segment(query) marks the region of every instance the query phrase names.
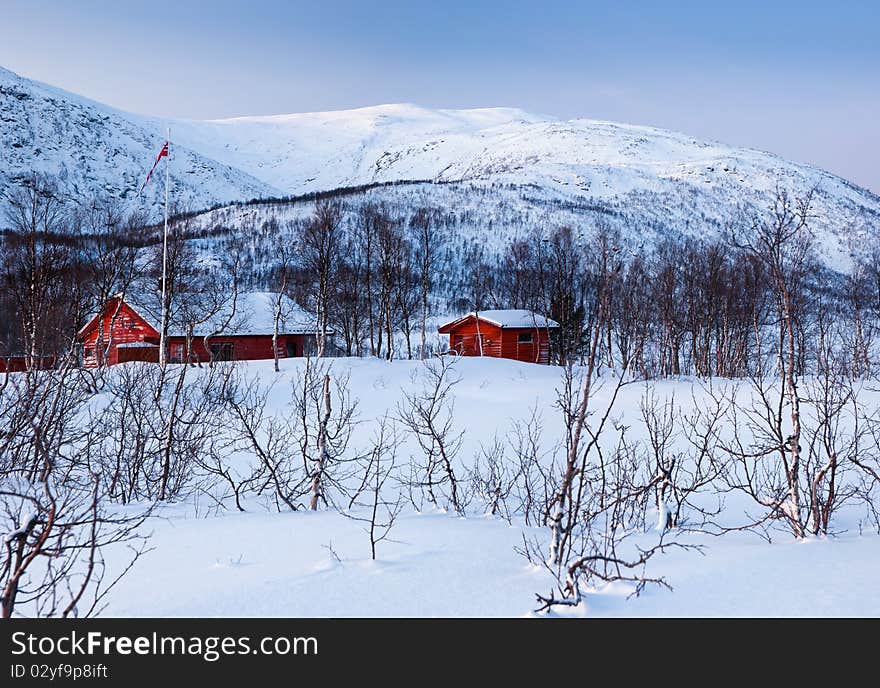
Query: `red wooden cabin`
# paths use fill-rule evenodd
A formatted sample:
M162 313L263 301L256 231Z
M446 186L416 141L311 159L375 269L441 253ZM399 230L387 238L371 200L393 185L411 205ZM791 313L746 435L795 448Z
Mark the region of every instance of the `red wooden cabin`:
M558 323L543 316L527 310L487 310L476 313L472 312L438 328L438 333L450 335L449 352L458 355L504 358L528 362L545 364L549 363L549 331L558 327Z
M85 367L95 367L99 364L97 346L99 339L103 340L104 364L109 365L131 361L158 362L160 323L143 308L137 307L116 295L107 302L101 312L93 316L79 333ZM214 360L256 360L273 358L273 320L275 293L258 292L239 295L234 319L217 335L210 337L209 343ZM314 342L315 329L312 318L284 296L278 338L278 354L280 358L303 356ZM193 329L191 344L191 361L208 362L211 358L203 337L221 327L209 321ZM171 325L167 338L168 362L183 362L186 357L186 334ZM213 320L226 320L223 313Z

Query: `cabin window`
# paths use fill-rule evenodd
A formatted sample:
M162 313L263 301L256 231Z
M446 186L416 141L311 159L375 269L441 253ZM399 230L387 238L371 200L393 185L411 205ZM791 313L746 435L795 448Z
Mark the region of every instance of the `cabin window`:
M532 344L532 333L520 333L518 336L518 344Z
M169 358L171 363L182 363L184 360L184 343L173 343L170 348L170 354Z
M94 356L94 349L92 348L85 348L84 351L84 356L87 358Z
M234 347L232 343L228 342L211 344L211 350L212 358L216 361L229 361L233 360Z
M286 344L286 357L290 358L298 356L297 351L297 347L295 341L290 341L288 340Z

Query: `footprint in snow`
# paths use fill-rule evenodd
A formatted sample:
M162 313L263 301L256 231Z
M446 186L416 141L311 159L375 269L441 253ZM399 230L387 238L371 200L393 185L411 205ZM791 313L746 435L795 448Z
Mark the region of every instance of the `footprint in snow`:
M216 569L237 568L251 565L251 563L243 561L243 555L239 555L237 558L229 557L227 562L223 562L218 558L212 567Z

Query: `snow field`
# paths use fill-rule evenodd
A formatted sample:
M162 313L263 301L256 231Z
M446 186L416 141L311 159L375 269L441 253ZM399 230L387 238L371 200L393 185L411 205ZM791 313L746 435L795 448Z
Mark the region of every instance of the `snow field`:
M408 504L386 542L379 543L377 561L372 561L364 525L335 511L275 513L254 496L246 501L247 513L218 510L203 497L160 508L150 522L153 550L143 557L112 594L106 616L521 616L533 613L535 592L548 593L552 581L545 571L530 566L516 550L524 535L540 535L540 529L484 515L475 501L465 517L426 507L421 511ZM674 590L649 586L638 598L629 598L633 586L618 583L587 591L584 604L558 614L590 616L880 616L880 593L875 582L880 566L880 536L870 530L862 512L854 506L839 515L836 536L796 542L782 530L770 531L772 544L751 533L735 533L719 537L694 533L682 540L705 547L702 552L674 550L650 560L648 574L665 577ZM525 419L534 407L543 414L547 441L559 430L553 408L560 369L502 360L460 359L454 367L461 380L454 388L456 428L465 431L457 469L464 471L480 448L497 434L503 439L512 421ZM403 391L418 385L420 362L364 359L334 359L334 372L349 374L352 397L359 400L360 422L351 441L354 447L368 442L376 418L394 413ZM684 410L706 402L701 382L687 379L651 383L659 398L674 397ZM633 441L643 435L637 411L646 387L638 383L623 388L615 410L617 424L628 425ZM289 381L304 361L285 359L267 404L282 413L290 393ZM276 378L270 361L245 363L242 371L265 382ZM735 523L749 505L728 497L723 518ZM863 401L876 407L880 393L867 390ZM406 442L397 453L404 462L415 448ZM608 384L598 394L597 409L610 392ZM651 531L639 536L646 545L657 540Z

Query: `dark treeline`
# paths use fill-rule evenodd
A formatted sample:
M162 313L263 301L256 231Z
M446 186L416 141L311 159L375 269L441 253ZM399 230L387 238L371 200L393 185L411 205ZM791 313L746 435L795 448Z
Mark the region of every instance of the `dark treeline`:
M320 245L328 248L322 268L312 257L293 262L299 266L294 279L283 256L275 263L296 299L316 312L324 312L347 355L418 356L426 342L419 336L420 347L406 346L425 326L428 315L518 307L549 315L561 325L551 338L552 359L556 364L583 363L598 322L602 330L597 340L599 367L646 378L686 375L733 377L759 376L779 367L789 326L796 352L793 362L797 376L817 371L833 362L855 377L871 374L880 325L880 247L856 260L850 273L833 272L819 259L810 229L810 197L796 198L779 191L765 214L733 220L723 236L710 239L666 240L654 247L632 246L632 238L602 227L579 231L568 226L533 232L510 242L499 256L473 245L460 252L445 239L443 211L420 207L404 219L380 204L360 205L349 219L348 231L341 231L344 212L341 206L318 204L317 210L290 233L301 238L300 256L313 256ZM406 350L395 351L394 331L401 333ZM280 289L282 283L274 273L264 286Z
M491 252L479 244L458 245L447 238L451 215L441 208L415 207L406 212L376 201L347 207L334 197L316 198L309 215L284 222L271 215L260 227L243 227L209 260L194 244L207 232L190 213L178 213L171 225L169 305L183 330L223 310L240 290L255 288L285 293L316 316L319 352L361 356L421 358L432 353L430 317L493 308L523 308L546 314L561 325L551 338L551 360L556 364L582 363L598 322L598 367L646 378L686 375L733 377L760 375L779 363L788 325L796 344L795 372L800 375L816 371L832 359L854 377L872 373L880 322L880 249L865 251L846 275L830 270L817 256L810 228L810 197L794 198L780 191L764 214L732 218L724 235L706 239L666 239L652 246L633 246L633 237L605 227L532 229ZM151 240L154 228L141 215L124 213L114 202L94 200L73 210L54 193L51 180L38 179L8 195L6 224L11 228L2 238L3 275L0 292L0 356L58 357L72 348L75 332L104 299L122 290L158 307L162 247ZM271 260L253 257L254 249L272 244Z
M608 311L600 341L602 365L614 370L624 369L645 378L685 375L735 377L755 375L780 355L780 337L789 312L797 344L796 372L803 375L823 364L823 352L832 344L852 375L869 374L880 322L880 251L856 263L852 273L843 275L830 270L819 261L806 226L787 236L789 224L797 221L792 199L777 199L780 215L732 230L727 237L709 240L666 241L649 250L634 249L616 233L599 230L583 236L566 227L509 245L499 266L474 266L473 275L483 269L485 285L476 290L480 307L510 307L535 309L558 321L561 327L552 341L555 362L582 361L589 344L585 340L603 307Z

